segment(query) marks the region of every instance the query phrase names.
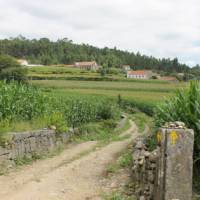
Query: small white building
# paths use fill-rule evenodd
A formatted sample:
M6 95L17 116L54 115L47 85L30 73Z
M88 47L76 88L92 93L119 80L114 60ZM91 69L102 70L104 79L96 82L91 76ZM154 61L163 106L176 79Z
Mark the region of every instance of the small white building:
M20 65L24 66L28 66L29 65L27 60L23 59L18 59L17 61Z
M153 74L152 71L148 70L130 70L132 71L128 71L127 74L127 78L140 79L149 79L151 78Z
M129 65L123 65L122 68L124 71L129 71L131 69Z

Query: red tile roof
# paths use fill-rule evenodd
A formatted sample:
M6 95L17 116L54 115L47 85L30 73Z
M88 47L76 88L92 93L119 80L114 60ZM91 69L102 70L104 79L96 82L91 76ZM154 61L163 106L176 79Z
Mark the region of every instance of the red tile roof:
M128 71L128 74L131 75L145 75L150 71L146 70L136 70L134 71L133 69L132 71Z

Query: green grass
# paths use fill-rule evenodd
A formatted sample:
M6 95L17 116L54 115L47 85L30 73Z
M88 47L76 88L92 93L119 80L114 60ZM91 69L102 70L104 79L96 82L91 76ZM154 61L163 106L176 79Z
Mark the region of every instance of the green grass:
M121 136L119 135L130 128L130 124L128 118L123 127L119 128L116 128L117 122L118 121L113 120L109 120L97 122L90 123L80 126L76 133L73 137L72 140L78 141L99 141L104 144L106 144L113 141L118 141L126 139L130 137L129 135L123 136Z
M106 75L105 77L101 77L99 73L90 71L86 71L74 68L64 67L52 66L50 67L36 67L29 69L29 75L37 76L43 79L48 79L46 80L33 80L29 82L32 84L41 87L48 94L52 94L55 96L59 96L63 98L67 96L88 96L90 97L95 96L99 97L102 96L116 100L119 95L120 95L123 101L124 101L132 107L138 107L142 111L152 115L153 109L157 104L161 102L166 98L173 96L176 90L182 88L186 88L188 83L175 83L157 80L145 80L127 79L123 73Z
M129 197L125 195L120 193L121 192L113 192L110 194L103 195L104 200L135 200L137 199L133 197Z
M4 82L0 82L0 140L4 142L4 138L6 132L17 132L43 128L45 127L56 126L56 133L62 133L67 131L69 127L78 127L82 125L87 123L110 119L114 119L119 117L119 108L117 104L113 101L105 97L88 97L87 95L83 97L79 95L71 96L67 95L63 98L57 94L44 92L44 91L35 87L27 85L19 84L13 82L8 84Z
M144 113L140 112L137 112L131 115L131 119L135 122L138 128L140 133L142 133L146 130L145 129L147 125L150 129L153 127L153 118L148 116Z
M89 79L95 78L99 78L100 80L105 78L112 79L118 79L125 78L125 74L121 74L121 73L116 75L114 74L108 74L104 77L101 76L101 74L95 71L82 70L78 68L63 66L39 66L37 67L33 67L29 68L28 72L28 76L29 78L44 79L68 79L73 78L80 79L84 77L84 78Z
M100 73L95 71L82 70L71 66L67 66L61 65L60 66L56 65L54 66L42 66L32 67L28 69L28 75L30 79L43 80L49 80L47 79L54 80L84 80L95 81L93 80L101 81L106 80L113 81L134 82L138 82L143 83L141 82L148 83L157 83L168 84L168 82L160 80L145 80L127 79L126 77L126 73L119 69L114 68L114 69L111 68L106 75L102 77Z
M124 91L122 90L131 91L142 91L161 92L165 92L165 93L174 91L179 88L185 87L187 85L184 83L170 83L166 84L164 81L164 83L154 82L151 79L150 83L148 80L144 81L143 79L142 83L140 80L132 82L116 82L100 81L102 82L96 81L83 81L63 80L36 80L31 82L35 84L44 87L56 89L71 89L69 88L78 89L92 89L103 90L107 90Z
M119 154L117 160L114 162L109 164L106 169L107 175L110 175L115 176L115 174L117 174L119 170L123 168L130 169L132 165L133 160L132 159L132 150L129 148ZM110 193L103 195L103 198L106 200L136 200L135 197L127 195L128 192L129 194L131 189L128 183L126 186L122 188L118 188L118 189Z
M184 83L173 83L159 82L151 80L143 81L135 81L128 82L120 81L116 82L108 81L76 81L70 80L72 81L66 80L36 80L31 82L31 84L41 87L46 93L55 95L64 98L67 96L77 96L75 95L84 96L98 96L96 97L102 96L116 100L119 95L121 96L122 100L131 102L135 106L142 107L144 103L152 107L161 102L166 98L173 96L175 92L178 88L184 88L188 86Z
M117 173L118 170L122 168L130 168L132 165L133 160L132 159L132 151L129 149L127 149L125 150L119 154L117 159L114 163L110 163L107 167L107 170L106 170L108 174L113 173L111 174L116 173Z
M86 76L91 77L102 77L100 72L94 71L84 70L70 66L66 66L63 65L59 66L41 66L33 67L29 68L28 73L29 76L44 77L48 78L49 77L65 77L74 77L83 76L83 74L86 78ZM125 73L122 73L122 70L114 68L107 71L106 77L121 78L125 78Z
M119 134L126 131L127 130L131 127L131 124L129 118L127 118L123 126L115 129L115 133L118 134Z
M166 98L174 95L176 89L188 87L187 85L182 83L169 83L156 80L124 80L122 76L120 79L118 74L118 81L84 81L62 80L36 80L30 81L31 84L40 88L39 91L33 87L19 86L12 85L3 87L2 93L1 104L2 107L1 112L2 113L0 125L0 135L5 132L14 131L22 131L34 129L39 129L50 125L54 125L59 121L63 121L57 125L62 129L63 127L64 121L67 121L66 126L79 126L83 124L97 121L108 112L114 113L110 105L114 104L115 106L120 94L122 101L121 109L127 109L137 107L142 111L152 115L155 106ZM83 78L89 76L99 76L99 73L90 71L84 71L74 68L52 66L46 67L42 67L34 67L29 69L29 74L39 74L52 76L69 74L73 76L79 75ZM104 138L105 136L110 134L110 132L100 125L95 123L92 125L86 125L101 130L95 137L95 133L90 139L99 139L96 137ZM52 118L55 113L61 113L63 120L45 120L44 114ZM139 125L142 131L144 126L141 121ZM102 109L104 113L99 113Z

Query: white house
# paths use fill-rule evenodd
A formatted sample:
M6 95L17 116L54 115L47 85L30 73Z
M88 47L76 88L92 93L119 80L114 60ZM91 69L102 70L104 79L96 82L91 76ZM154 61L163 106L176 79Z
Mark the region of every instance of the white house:
M151 78L153 74L152 71L148 70L134 70L136 71L132 70L130 71L128 71L127 74L127 78L140 79L150 79Z

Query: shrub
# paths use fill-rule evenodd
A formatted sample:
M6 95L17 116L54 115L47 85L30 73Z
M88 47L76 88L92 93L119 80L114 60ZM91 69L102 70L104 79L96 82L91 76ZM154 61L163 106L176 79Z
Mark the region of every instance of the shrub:
M106 120L116 118L118 115L119 117L119 107L118 109L117 105L110 101L103 101L98 105L97 118L100 119Z
M6 55L0 55L0 79L3 80L8 80L6 81L15 80L20 82L22 81L26 81L26 78L27 70L18 64L16 60L10 56Z

